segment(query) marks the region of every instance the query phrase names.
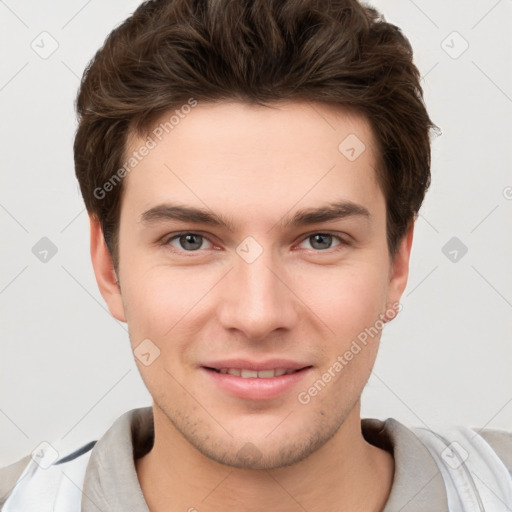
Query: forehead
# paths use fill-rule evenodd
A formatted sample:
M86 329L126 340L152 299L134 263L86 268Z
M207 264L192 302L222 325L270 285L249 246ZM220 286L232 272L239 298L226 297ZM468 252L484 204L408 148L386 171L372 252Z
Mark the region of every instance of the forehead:
M193 107L166 113L150 128L148 138L131 135L127 144L126 161L134 158L134 151L139 154L136 164L125 178L122 210L127 205L132 209L142 212L158 203L164 203L171 200L211 209L228 209L232 213L245 211L249 216L264 213L282 215L283 211L296 205L302 207L328 200L344 200L366 204L380 194L376 173L377 156L374 138L370 124L364 117L339 108L311 102L276 103L266 107L236 102L200 103ZM152 149L140 151L145 146Z

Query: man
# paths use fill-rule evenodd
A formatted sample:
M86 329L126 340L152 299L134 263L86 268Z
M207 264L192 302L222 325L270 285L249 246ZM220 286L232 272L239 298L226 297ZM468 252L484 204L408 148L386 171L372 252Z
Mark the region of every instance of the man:
M261 1L250 2L170 0L147 2L111 34L86 70L76 103L80 119L74 147L76 172L90 217L92 261L100 290L113 317L128 324L131 346L142 377L153 398L153 407L125 413L102 438L48 465L29 456L1 471L3 510L202 511L230 510L291 512L296 510L381 511L509 510L512 503L510 433L496 431L478 432L460 428L441 433L409 428L392 419L384 421L360 418L360 397L374 364L382 329L400 310L400 298L406 285L414 222L430 182L430 131L434 126L426 111L410 45L398 29L355 1Z

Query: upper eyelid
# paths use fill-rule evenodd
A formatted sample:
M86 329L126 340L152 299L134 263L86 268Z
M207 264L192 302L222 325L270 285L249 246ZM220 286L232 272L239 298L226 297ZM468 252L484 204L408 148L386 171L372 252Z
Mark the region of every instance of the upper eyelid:
M328 230L316 230L305 234L300 235L296 243L301 243L308 238L316 234L323 234L335 237L341 244L345 243L346 245L347 241L341 234L334 233ZM212 244L215 245L215 242L211 240L208 235L200 231L183 231L179 232L173 233L167 236L163 237L163 245L168 244L172 240L176 239L183 235L192 234L201 236L206 239ZM183 250L183 252L189 252L191 253L200 251L187 251ZM327 252L325 251L317 251L320 252Z
M180 237L186 235L190 234L197 235L201 236L206 239L211 243L215 243L209 238L211 237L199 231L184 231L180 232L172 233L161 238L164 244L168 243L172 240Z

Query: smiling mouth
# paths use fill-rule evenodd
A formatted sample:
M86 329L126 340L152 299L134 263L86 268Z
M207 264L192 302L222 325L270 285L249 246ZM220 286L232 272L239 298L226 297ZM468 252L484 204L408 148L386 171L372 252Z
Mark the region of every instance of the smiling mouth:
M310 366L298 369L291 369L279 368L264 370L255 370L240 368L220 368L204 367L205 369L222 374L227 374L243 378L250 379L258 378L260 379L280 377L281 376L296 373L311 367Z

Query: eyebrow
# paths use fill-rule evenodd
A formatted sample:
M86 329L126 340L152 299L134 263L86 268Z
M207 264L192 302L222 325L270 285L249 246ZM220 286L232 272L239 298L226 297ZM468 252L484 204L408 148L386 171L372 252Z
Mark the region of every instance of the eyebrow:
M363 206L350 201L338 201L318 207L298 210L293 216L285 216L277 223L281 228L294 227L301 227L313 224L338 220L350 217L360 217L370 220L372 214ZM205 224L213 226L226 228L230 231L234 231L234 223L231 219L214 213L206 209L172 204L160 204L142 213L141 222L146 225L164 221L175 220L198 224Z

